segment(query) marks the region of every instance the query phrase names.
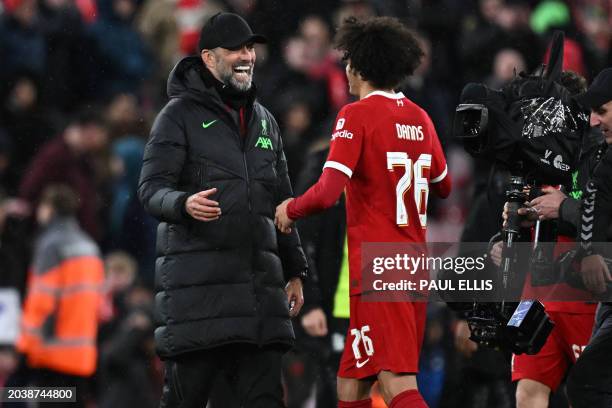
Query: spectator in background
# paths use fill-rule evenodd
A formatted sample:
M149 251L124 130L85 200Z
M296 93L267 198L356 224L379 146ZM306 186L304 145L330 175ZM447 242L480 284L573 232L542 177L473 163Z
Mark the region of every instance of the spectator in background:
M526 66L524 58L517 50L506 48L497 52L494 58L492 74L486 79L485 84L493 89L500 89L514 78L517 74L526 70Z
M178 1L174 0L148 0L143 3L138 12L135 21L139 32L146 43L149 49L153 50L155 57L156 67L154 75L157 82L161 83L165 82L167 75L179 58L179 28L176 13L177 11Z
M73 0L41 0L39 4L40 10L40 26L46 41L46 61L45 72L42 84L42 99L50 106L59 112L66 113L76 109L83 100L90 100L95 96L91 91L91 82L97 80L91 77L91 72L93 72L92 59L94 52L90 39L86 36L84 23L79 12Z
M143 283L152 288L153 287L155 259L155 235L158 222L145 212L137 196L138 181L142 165L145 144L142 139L128 136L118 140L112 145L112 162L111 167L115 177L112 194L112 202L110 214L109 234L112 248L124 250L133 256L137 260L139 276Z
M15 188L15 179L14 175L9 174L9 169L13 161L13 144L8 134L0 127L0 191L9 192L14 192Z
M366 19L378 15L373 3L368 0L342 0L333 14L334 27L339 27L345 19L352 17L359 19Z
M317 81L322 80L326 87L327 99L331 113L337 112L341 108L349 101L349 96L347 88L347 83L344 71L339 64L339 54L332 49L331 36L330 28L327 23L322 17L316 16L309 16L302 21L300 25L300 34L305 43L306 73L311 80Z
M313 117L311 106L308 100L292 93L287 93L283 98L285 107L279 121L283 129L283 144L286 155L289 174L291 180L296 180L298 175L302 168L304 163L304 154L313 140Z
M22 300L25 290L27 269L30 255L28 237L26 233L25 224L19 217L15 217L13 209L14 202L0 189L0 287L10 287L16 289Z
M97 246L86 233L81 230L75 217L79 204L79 197L70 188L60 185L51 185L44 189L37 210L37 220L43 229L36 243L21 326L21 336L18 342L18 350L26 356L28 366L35 370L33 381L37 387L77 387L75 407L85 407L86 381L95 372L97 356L96 340L102 285L104 277L103 266Z
M151 80L153 103L156 110L162 107L166 97L166 83L168 75L176 63L183 57L196 52L199 32L202 25L211 15L224 10L215 0L145 0L139 10L136 19L136 25L148 47L154 54L155 63L152 68Z
M198 41L200 33L200 29L204 22L208 20L213 15L219 12L227 11L225 6L227 5L227 1L207 0L178 0L176 4L176 20L178 25L179 35L179 39L178 44L180 53L179 58L193 54L198 52Z
M593 53L594 60L592 66L589 67L593 73L607 66L612 65L609 56L612 55L612 8L609 2L605 0L574 0L570 2L572 15L575 20L575 24L578 31L583 37L581 44L588 47L589 54ZM606 65L606 56L608 56L608 60Z
M115 140L130 135L145 137L148 131L145 127L144 115L137 95L132 93L119 93L112 96L106 107L105 112L111 140Z
M30 163L24 175L19 190L19 195L33 206L37 204L40 195L46 186L57 183L64 183L77 192L80 199L80 206L78 212L79 221L85 231L97 241L102 236L98 215L98 207L95 175L88 161L94 153L98 152L106 147L108 140L106 125L102 118L92 110L87 110L82 112L73 119L63 133L43 146L41 150Z
M306 41L300 36L295 36L287 39L283 47L283 58L278 60L270 59L261 64L259 57L256 62L256 73L262 84L267 84L258 89L258 98L264 103L270 106L271 111L275 117L282 118L283 114L287 108L287 103L299 95L299 99L308 103L314 122L324 119L329 113L329 105L325 83L321 80L315 80L309 77L307 73L308 62L306 56ZM260 47L267 52L268 48ZM279 123L282 130L283 124Z
M528 71L532 71L542 62L542 42L531 30L529 25L530 9L528 0L480 0L477 16L468 17L458 44L461 54L461 63L465 71L466 80L480 80L484 79L492 65L492 59L498 50L505 48L513 48L517 50L524 56Z
M97 62L99 66L97 73L99 77L97 91L103 95L110 95L120 92L137 92L144 80L148 78L152 71L153 61L149 51L144 41L132 24L137 8L136 0L99 0L98 5L100 17L90 28L94 43L99 53Z
M123 262L130 260L125 254L116 254L107 258L107 279L116 279L115 283L122 294L122 304L120 310L111 323L112 329L100 343L100 367L98 381L99 408L132 408L137 407L150 408L157 407L162 383L160 360L155 356L153 333L153 295L149 289L133 284L133 275L126 270L119 271Z
M43 76L46 65L46 42L42 31L38 23L38 8L36 0L10 0L4 2L6 9L6 14L0 16L0 62L0 78L4 81L12 77L14 73L24 70L34 73L39 76Z
M40 80L30 72L23 71L16 74L8 81L3 84L7 88L0 91L3 102L0 106L0 119L12 142L13 150L13 159L8 173L14 183L21 177L27 165L43 144L49 140L55 135L56 129L51 116L41 100ZM12 191L18 186L11 186Z
M104 258L105 266L104 298L102 306L101 317L101 321L105 323L100 330L99 340L104 341L107 332L112 332L114 329L113 323L118 321L119 317L124 314L124 298L127 291L135 282L138 273L136 261L132 256L122 251L113 251Z
M448 138L450 131L450 124L449 122L454 110L453 102L447 88L439 85L431 75L432 53L431 43L428 38L421 34L415 33L415 37L424 53L421 64L415 71L400 87L400 91L410 99L427 111L436 127L438 134L443 141Z
M569 6L565 2L556 0L548 0L539 3L534 9L530 19L530 23L533 31L545 39L545 43L549 44L555 30L562 30L565 34L564 43L563 70L569 70L588 78L590 69L601 65L601 53L597 51L593 41L577 30L571 15ZM550 53L550 48L549 46L542 61L548 61Z

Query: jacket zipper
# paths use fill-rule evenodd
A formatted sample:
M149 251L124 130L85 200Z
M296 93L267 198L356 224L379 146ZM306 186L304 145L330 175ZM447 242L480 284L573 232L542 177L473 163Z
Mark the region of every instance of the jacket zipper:
M237 135L239 144L240 144L243 155L243 161L245 172L247 191L247 197L249 214L252 214L251 192L250 185L250 180L248 168L246 151L249 139L248 128L248 123L246 126L247 131L246 131L244 136L241 135L240 130L243 124L239 123ZM261 346L261 337L263 322L260 314L261 312L261 305L257 294L255 282L255 273L252 269L252 289L255 302L255 312L258 319L258 325L257 344ZM251 240L251 251L253 251L253 243Z
M252 211L251 197L250 186L250 181L248 168L247 163L246 152L243 147L243 160L245 168L245 172L247 188L247 193L248 205L249 213L253 212Z

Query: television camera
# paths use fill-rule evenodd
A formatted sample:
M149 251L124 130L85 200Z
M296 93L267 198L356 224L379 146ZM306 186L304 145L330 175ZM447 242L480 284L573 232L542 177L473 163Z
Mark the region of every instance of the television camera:
M548 185L567 185L577 163L584 131L588 128L588 116L573 99L571 94L560 82L563 58L563 32L556 32L553 37L549 62L540 75L518 74L508 85L496 91L483 84L469 83L462 91L461 102L456 109L453 125L453 136L462 140L466 151L475 157L491 159L494 163L492 171L502 168L510 173L505 196L509 209L509 217L502 232L503 239L502 262L499 270L503 290L516 285L520 275L514 269L516 257L516 244L520 229L520 220L517 211L528 200L534 198L542 187ZM466 308L464 303L463 311L467 318L472 340L482 345L507 349L517 354L536 354L544 344L554 325L546 313L542 304L536 300L512 301L503 299L496 302L484 302L476 300ZM549 282L554 272L551 245L538 245L556 240L556 221L536 221L530 266L534 284Z

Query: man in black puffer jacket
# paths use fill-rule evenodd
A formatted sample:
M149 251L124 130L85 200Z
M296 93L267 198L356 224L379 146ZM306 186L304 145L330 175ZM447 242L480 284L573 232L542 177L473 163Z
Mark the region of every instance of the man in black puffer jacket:
M581 272L583 283L593 293L602 294L606 301L599 304L591 339L574 366L567 379L567 394L572 407L579 408L612 407L612 303L609 289L612 284L610 257L612 257L610 229L612 225L612 147L598 155L601 159L595 168L591 178L587 184L584 198L581 204L579 238L584 257L581 261ZM591 109L590 122L591 127L597 127L603 135L608 146L612 145L612 66L601 71L594 80L588 91L578 98L581 104Z
M292 344L294 336L290 318L298 313L303 303L302 283L307 267L297 232L286 236L277 232L273 223L275 206L292 195L278 124L270 113L255 101L255 90L251 83L255 58L254 43L266 41L263 37L253 34L246 22L236 14L222 13L212 16L202 29L199 46L202 54L198 57L188 57L179 62L170 75L168 82L169 101L155 121L145 153L139 188L139 197L148 212L161 221L157 236L156 289L156 309L158 324L155 334L156 351L165 360L166 374L161 407L205 407L211 386L217 376L226 375L242 407L283 407L280 378L281 356Z

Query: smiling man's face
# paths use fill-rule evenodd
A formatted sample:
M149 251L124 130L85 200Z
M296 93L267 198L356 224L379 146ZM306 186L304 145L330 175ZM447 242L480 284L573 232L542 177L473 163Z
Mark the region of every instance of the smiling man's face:
M253 71L256 59L255 50L253 44L246 44L238 49L232 50L219 47L215 49L203 51L203 54L208 53L211 55L203 55L204 61L211 73L220 81L236 90L244 92L250 89L252 85Z
M599 127L605 139L607 144L612 144L612 100L599 107L592 110L590 117L590 125L593 127Z

